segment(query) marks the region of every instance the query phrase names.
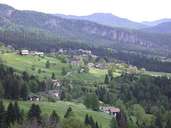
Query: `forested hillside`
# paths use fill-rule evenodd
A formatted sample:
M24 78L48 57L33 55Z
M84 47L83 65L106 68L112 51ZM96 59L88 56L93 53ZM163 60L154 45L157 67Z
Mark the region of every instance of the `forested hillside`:
M6 5L1 5L0 8L4 11L0 13L1 17L1 25L0 34L1 32L0 40L8 44L11 44L17 47L25 47L46 49L50 50L54 48L58 47L58 43L63 43L68 45L73 43L80 44L86 44L90 46L99 47L101 46L106 47L110 47L117 50L135 51L142 52L154 53L163 54L170 54L170 43L169 43L171 39L170 35L155 34L151 33L147 33L135 30L124 29L118 28L113 28L101 25L87 21L74 20L68 19L63 19L59 17L53 15L47 14L31 11L18 11L13 8Z

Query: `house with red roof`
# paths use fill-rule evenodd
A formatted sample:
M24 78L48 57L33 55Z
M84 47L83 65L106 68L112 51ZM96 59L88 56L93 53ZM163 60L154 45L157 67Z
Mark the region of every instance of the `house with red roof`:
M112 106L108 106L110 107L100 107L100 109L101 111L109 114L115 117L116 117L117 114L120 113L120 109Z

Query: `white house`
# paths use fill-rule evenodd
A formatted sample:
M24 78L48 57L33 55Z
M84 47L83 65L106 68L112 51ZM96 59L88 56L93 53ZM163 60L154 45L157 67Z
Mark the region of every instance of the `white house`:
M40 101L40 97L36 96L29 96L28 100L29 99L31 101Z
M42 52L35 52L35 55L43 56L45 54Z
M22 55L29 55L29 50L21 50L20 53Z
M89 63L87 64L89 68L94 67L94 63Z
M52 83L54 87L60 87L61 85L61 84L60 80L52 80Z

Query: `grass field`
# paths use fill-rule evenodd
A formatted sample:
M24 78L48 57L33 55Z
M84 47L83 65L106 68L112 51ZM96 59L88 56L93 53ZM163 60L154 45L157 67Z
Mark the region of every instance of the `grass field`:
M95 121L96 121L104 128L109 128L109 124L112 117L109 115L102 112L98 112L87 109L83 104L70 102L58 101L54 103L50 102L35 102L33 103L39 104L40 107L42 111L42 115L48 115L54 110L59 114L60 118L64 118L63 117L65 113L68 108L68 107L72 107L73 113L74 111L74 116L82 121L84 121L84 118L86 114L91 115ZM28 101L20 101L18 102L22 110L23 108L24 112L25 114L29 109L30 107L33 102ZM7 106L9 102L10 101L4 101L5 105Z
M148 75L155 76L166 76L171 77L171 73L159 72L146 71L143 73Z
M5 54L0 54L0 56L6 65L10 66L17 70L21 72L23 71L27 71L28 73L33 74L40 77L41 78L50 78L53 72L54 72L57 79L60 79L64 77L64 76L61 75L62 69L64 67L69 68L69 64L63 63L59 60L56 58L50 57L44 56L46 57L32 56L24 56L18 55L14 53L3 53ZM91 68L89 73L79 73L76 71L71 71L71 74L67 77L71 79L90 81L104 81L105 75L107 71L108 70L103 70L92 68ZM45 65L47 61L48 60L49 60L51 64L50 68L46 68ZM41 71L41 73L38 73L39 68Z
M0 55L1 57L7 65L12 67L18 70L19 71L26 71L32 74L39 75L37 76L44 77L50 77L53 72L54 72L57 77L61 77L61 71L62 67L67 67L67 65L63 63L62 63L58 60L53 58L47 57L42 57L44 58L37 56L21 56L14 53L5 53ZM49 60L52 66L49 69L45 68L45 63L46 65L47 60ZM41 73L38 73L38 70L41 69Z

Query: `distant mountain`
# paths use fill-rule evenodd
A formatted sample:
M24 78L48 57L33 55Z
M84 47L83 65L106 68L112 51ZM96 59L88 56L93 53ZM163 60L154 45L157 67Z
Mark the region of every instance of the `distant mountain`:
M170 22L171 22L171 19L169 19L165 18L167 19L162 19L154 21L149 22L151 21L145 21L141 23L144 24L148 26L155 26L163 23Z
M104 25L112 27L128 28L131 29L138 29L147 27L146 25L132 21L131 21L127 19L118 17L113 15L109 13L96 13L91 15L85 16L77 16L69 15L57 14L55 15L63 18L70 19L85 20L93 22Z
M0 41L18 48L24 48L37 49L45 51L55 50L62 46L66 48L81 48L79 47L86 48L86 47L93 48L111 48L117 51L131 52L142 53L166 54L170 53L171 49L171 36L169 35L148 33L137 30L125 29L126 28L111 27L84 20L67 19L52 15L33 11L22 11L16 10L6 5L0 5L0 10L3 10L3 13L0 13Z
M14 11L16 10L12 7L7 5L1 4L0 5L0 15L3 16L10 16L10 14Z
M169 22L165 22L152 27L146 28L142 30L149 32L162 33L171 33L171 21Z

